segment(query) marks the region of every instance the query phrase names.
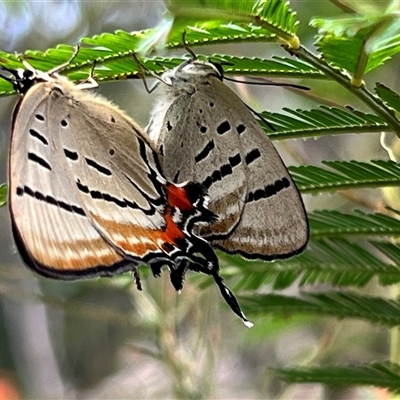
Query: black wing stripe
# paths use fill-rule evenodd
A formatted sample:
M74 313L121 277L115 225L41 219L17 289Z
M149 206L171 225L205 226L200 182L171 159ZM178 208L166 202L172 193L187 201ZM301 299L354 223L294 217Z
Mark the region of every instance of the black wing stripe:
M197 163L208 157L208 156L210 153L215 147L214 141L212 139L211 141L207 143L207 144L195 157L195 162Z
M276 180L273 184L268 185L263 189L259 189L253 192L248 193L246 200L246 202L250 202L257 201L261 199L271 197L275 195L282 190L286 188L290 187L290 183L288 179L285 177L280 180Z
M48 204L56 206L61 208L66 211L70 212L84 216L86 215L83 209L77 206L69 204L63 201L55 199L54 197L48 195L44 195L43 193L33 190L27 186L22 187L18 187L16 192L18 196L27 195L40 201L44 201Z
M52 169L49 163L45 160L34 153L30 153L32 152L28 153L28 159L51 171L52 171Z

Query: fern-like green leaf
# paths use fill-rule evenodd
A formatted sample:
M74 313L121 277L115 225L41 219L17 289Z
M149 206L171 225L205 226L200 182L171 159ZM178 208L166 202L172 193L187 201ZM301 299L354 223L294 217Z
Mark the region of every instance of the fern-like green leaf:
M375 362L375 363L341 366L298 367L287 368L271 369L287 382L294 383L318 383L337 386L360 385L375 386L377 387L388 388L391 392L400 393L400 365L387 362L381 363Z
M378 213L371 214L359 210L355 210L351 213L343 213L333 210L324 210L309 213L309 219L312 238L325 237L339 237L349 235L355 236L359 235L376 236L382 238L389 236L400 236L400 221L397 219L384 214Z
M271 313L281 313L287 315L293 313L307 314L308 315L333 316L339 318L356 318L365 320L375 324L382 324L390 326L396 326L400 325L400 302L392 300L388 300L381 297L373 297L350 292L326 292L324 293L308 293L299 298L272 294L253 294L250 296L240 296L240 302L247 315L262 316Z
M315 137L325 135L374 132L380 132L386 129L388 125L381 119L375 115L361 112L356 110L342 109L336 107L320 106L319 108L308 110L295 110L284 108L282 109L288 114L278 113L274 113L265 111L260 114L263 118L273 125L277 132L272 132L270 127L260 120L260 124L269 135L272 140L276 140L302 137Z
M343 37L338 37L330 35L321 37L316 44L318 49L324 56L328 60L337 66L345 69L351 73L355 71L359 55L363 47L367 32L363 31L351 38ZM384 64L388 60L400 51L400 35L386 39L382 46L369 54L368 60L363 71L366 73Z
M0 207L2 207L6 204L7 200L7 185L5 184L0 184Z
M295 181L297 186L302 193L315 193L347 189L368 188L378 188L384 186L399 186L400 182L400 165L392 161L386 160L373 160L369 163L354 161L322 161L329 168L324 168L311 165L303 166L293 166L288 168Z
M376 94L391 107L397 111L398 112L400 112L400 96L396 93L386 86L380 83L377 83L375 89Z
M139 78L139 69L131 53L139 43L136 35L120 31L114 34L109 33L100 35L93 38L83 38L82 41L94 47L82 47L77 56L62 72L67 74L72 81L81 81L86 79L94 62L96 62L95 77L98 82L134 78ZM323 74L313 67L301 61L289 58L275 57L269 59L238 57L220 54L215 54L210 57L198 55L200 60L210 60L221 63L226 75L233 74L245 76L265 76L285 78L325 78ZM22 55L32 66L43 71L47 71L69 61L75 49L71 46L61 45L56 48L49 49L45 52L28 51ZM173 68L182 63L183 58L157 57L152 57L141 60L149 75L155 73L161 75L167 69ZM14 54L3 53L0 56L3 66L13 69L22 67L21 63ZM13 93L12 84L0 78L0 95Z
M284 39L290 40L295 34L298 23L295 17L295 13L290 10L288 2L281 0L222 0L212 1L204 0L200 1L196 0L191 0L184 2L177 0L170 0L168 6L170 13L174 16L175 20L170 32L170 38L179 35L175 40L182 41L181 37L183 29L188 27L194 30L206 31L208 27L205 23L213 20L219 23L242 22L253 23L262 27Z
M375 248L367 248L343 239L317 240L311 239L305 251L299 255L286 260L277 260L267 263L259 261L246 261L239 257L220 253L219 258L221 262L223 277L238 277L234 290L249 290L254 291L267 284L271 285L276 290L281 290L290 286L296 281L299 286L322 283L337 286L352 286L363 287L375 276L379 277L382 284L392 284L400 281L400 263L396 254L400 253L400 248L392 243L378 242L371 243ZM381 251L392 263L382 259L377 250Z

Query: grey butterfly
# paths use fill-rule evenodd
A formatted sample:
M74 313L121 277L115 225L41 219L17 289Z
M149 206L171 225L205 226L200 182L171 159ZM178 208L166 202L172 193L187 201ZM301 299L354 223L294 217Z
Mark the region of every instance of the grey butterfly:
M59 279L76 279L98 276L109 276L126 271L133 271L140 290L139 264L147 263L155 275L159 275L163 265L169 266L172 285L178 290L182 289L186 270L192 270L212 275L226 301L247 326L251 326L243 314L232 292L227 288L219 274L218 259L208 242L193 233L194 224L214 221L217 217L207 208L208 198L205 187L195 182L176 184L167 181L162 173L157 155L141 128L123 112L105 99L84 90L98 86L91 77L84 83L77 85L53 71L46 73L35 70L26 63L26 69L13 70L1 67L10 73L11 77L4 76L22 96L15 109L9 157L9 204L14 238L22 258L29 267L44 276Z
M267 260L290 257L302 251L306 246L309 235L308 222L301 196L274 146L244 102L223 82L223 76L220 66L212 63L191 59L164 73L160 79L166 84L158 83L158 97L146 132L162 156L162 167L166 177L177 183L195 179L207 187L210 197L210 209L220 217L215 223L202 227L199 231L201 236L208 239L215 246L229 253L237 253L247 258L259 258Z

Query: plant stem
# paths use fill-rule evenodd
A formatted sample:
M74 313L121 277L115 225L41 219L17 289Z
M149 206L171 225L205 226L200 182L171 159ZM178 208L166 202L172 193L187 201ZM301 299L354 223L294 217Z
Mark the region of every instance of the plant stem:
M180 343L180 338L176 330L176 326L179 320L178 309L176 303L176 292L172 289L168 280L164 278L163 282L162 295L160 298L161 304L158 304L162 310L159 323L157 335L160 359L173 376L173 389L175 398L179 400L201 400L205 398L204 388L196 380L196 370L197 372L195 357L190 350L186 352L182 347Z

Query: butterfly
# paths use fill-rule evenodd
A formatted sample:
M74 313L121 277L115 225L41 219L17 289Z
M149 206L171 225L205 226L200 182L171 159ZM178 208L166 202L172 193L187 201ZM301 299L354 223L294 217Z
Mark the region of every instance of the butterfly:
M208 242L193 233L196 224L207 224L218 219L207 207L208 199L206 188L193 181L175 184L166 180L161 168L157 153L138 124L104 98L87 91L97 86L93 78L77 85L57 73L60 67L46 73L34 69L25 62L25 69L14 70L0 67L12 75L4 78L10 82L21 97L14 111L9 156L9 205L13 234L18 250L26 264L41 275L58 279L76 279L99 276L110 276L126 271L133 271L140 290L139 264L150 265L154 275L159 275L163 266L169 266L172 284L178 290L182 289L186 271L191 270L206 273L213 276L226 300L236 313L247 323L233 294L225 285L219 274L218 259Z
M194 179L207 187L210 198L209 209L220 217L213 223L199 227L198 233L209 241L217 248L229 253L237 253L247 258L258 258L266 260L289 257L302 251L306 246L309 236L308 220L301 197L277 151L247 106L223 81L223 72L220 65L192 58L162 75L156 91L158 95L147 130L147 134L162 156L162 167L166 177L176 183Z

